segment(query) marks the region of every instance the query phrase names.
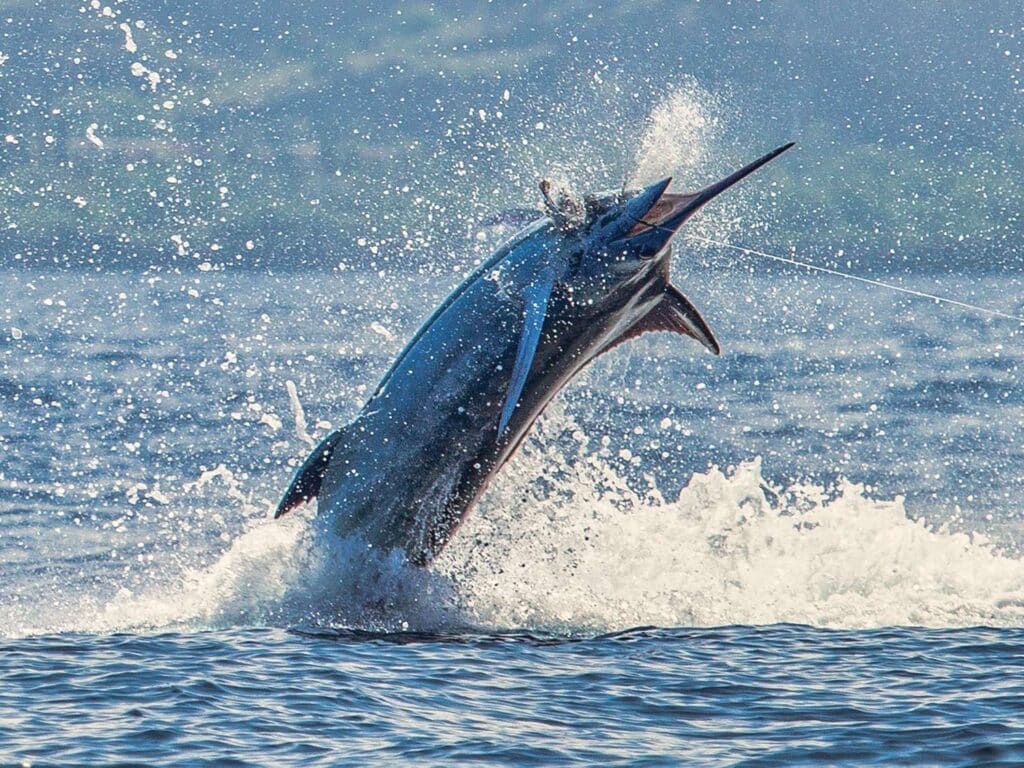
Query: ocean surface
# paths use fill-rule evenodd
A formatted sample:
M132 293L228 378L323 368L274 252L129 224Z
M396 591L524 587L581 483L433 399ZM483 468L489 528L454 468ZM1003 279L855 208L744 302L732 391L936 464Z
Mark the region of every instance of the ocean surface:
M643 629L579 640L524 634L481 633L427 635L234 629L211 632L45 636L8 643L2 658L4 737L10 758L39 765L152 764L226 765L453 764L516 765L1020 765L1024 758L1022 686L1016 670L1024 654L1021 630L955 630L895 629L833 631L781 625L709 629Z
M294 5L268 0L7 0L0 15L0 766L389 766L393 765L1024 766L1024 271L1022 264L1024 22L1020 0L944 3L835 4L581 1L420 3L395 0ZM312 508L270 519L294 470L321 437L353 418L422 320L511 231L482 223L503 208L538 205L541 178L571 196L674 179L672 191L694 190L790 140L796 147L690 219L674 243L673 281L701 311L724 349L716 358L690 339L653 333L610 351L559 394L439 558L422 571L320 529Z
M273 522L269 514L311 439L352 417L418 323L461 276L424 277L415 270L267 273L186 263L148 272L107 273L6 271L0 318L0 564L0 764L384 765L389 764L1017 765L1024 761L1024 568L1020 501L1024 470L1021 323L681 241L674 278L702 310L724 349L716 359L689 340L656 333L619 348L597 362L561 395L429 572L374 559L312 526L310 509ZM1015 315L1024 311L1020 278L939 270L886 280Z

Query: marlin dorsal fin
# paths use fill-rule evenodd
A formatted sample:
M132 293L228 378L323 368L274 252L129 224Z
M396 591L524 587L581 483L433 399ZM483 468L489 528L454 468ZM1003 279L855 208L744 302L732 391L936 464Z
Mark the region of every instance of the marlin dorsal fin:
M544 213L534 208L510 208L494 214L485 218L480 224L487 227L496 226L505 226L520 229L544 217Z
M499 435L503 434L513 414L526 382L537 348L547 310L548 301L554 284L554 273L546 270L524 290L524 320L515 361L502 411L498 431Z
M274 515L275 519L318 496L329 461L336 450L345 430L341 429L331 433L313 450L296 472L287 490L279 503Z

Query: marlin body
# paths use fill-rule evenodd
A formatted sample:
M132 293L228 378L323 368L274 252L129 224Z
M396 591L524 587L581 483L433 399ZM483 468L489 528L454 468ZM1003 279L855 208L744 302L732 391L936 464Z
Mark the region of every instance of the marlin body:
M316 497L319 514L341 535L360 537L383 552L401 548L410 562L425 566L441 551L491 480L517 448L549 401L587 364L616 345L648 331L668 331L691 336L717 355L720 347L696 308L669 282L670 240L682 223L708 201L793 145L785 145L711 186L692 194L669 194L669 178L638 191L588 197L583 205L566 198L553 201L548 184L541 184L548 213L517 211L514 216L535 220L496 251L439 306L397 358L355 421L326 437L299 468L274 517Z

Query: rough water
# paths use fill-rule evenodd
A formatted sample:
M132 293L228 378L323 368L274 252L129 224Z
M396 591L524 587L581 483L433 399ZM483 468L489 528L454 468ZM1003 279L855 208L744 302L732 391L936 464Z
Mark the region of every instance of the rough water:
M238 629L207 633L132 635L72 635L26 638L2 657L5 744L15 760L31 754L35 765L104 764L286 765L389 764L588 765L1017 765L1023 757L1020 680L1008 669L1020 663L1024 642L1020 630L941 630L877 629L854 632L779 625L709 629L643 629L577 641L526 634L370 635L348 632L314 634Z
M720 360L673 336L646 337L603 358L562 396L429 573L378 560L318 530L308 510L274 523L268 516L308 440L352 413L444 285L376 287L374 275L204 272L181 278L8 273L4 339L2 659L1 743L7 760L51 764L232 756L244 764L482 760L490 763L633 762L638 735L652 763L770 759L794 763L967 764L1021 758L1019 665L1024 606L1018 489L1023 472L1020 326L917 300L871 296L830 279L744 269L724 253L694 251L677 272L724 342ZM1005 279L962 279L974 301L1013 312ZM931 288L943 280L923 275L909 284Z
M680 237L673 269L675 281L704 313L725 349L720 359L679 337L649 336L614 350L568 387L432 568L422 572L320 530L309 508L276 522L268 519L293 470L316 440L354 414L418 324L504 232L476 231L474 213L450 225L459 256L424 263L425 241L409 236L413 254L391 260L374 239L353 238L335 270L243 268L215 250L200 259L179 236L175 259L139 268L53 271L7 265L0 314L0 553L0 764L32 765L185 763L198 765L483 764L1019 765L1024 759L1019 667L1024 650L1024 559L1020 501L1024 484L1024 405L1022 323L819 275ZM694 86L672 92L654 107L630 167L631 184L673 173L684 183L701 183L722 167L717 98ZM898 285L1015 315L1024 313L1019 274L980 268L967 243L938 262L920 253L915 271L882 277ZM692 222L689 234L765 248L776 189L768 173ZM853 251L773 252L818 263L871 262L870 236ZM576 188L590 182L593 169L568 163L561 181ZM527 177L558 162L531 145ZM575 139L591 128L584 115L554 128ZM86 140L100 150L104 140L89 127Z

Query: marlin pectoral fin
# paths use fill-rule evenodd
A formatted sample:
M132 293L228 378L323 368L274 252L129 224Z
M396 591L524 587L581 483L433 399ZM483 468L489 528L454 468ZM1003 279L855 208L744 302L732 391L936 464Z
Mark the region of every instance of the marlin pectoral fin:
M319 493L325 472L332 456L335 452L345 430L337 430L326 437L310 454L296 472L289 487L279 503L274 515L275 519L316 497Z
M710 328L694 305L674 286L669 284L661 301L647 317L660 327L651 330L666 330L689 335L698 341L715 355L720 354L720 346Z
M487 217L481 222L483 226L506 226L516 228L521 228L544 217L542 212L534 208L514 208L499 212Z
M537 348L547 310L548 301L554 284L554 273L546 272L528 286L524 292L524 323L498 429L499 435L503 434L512 416L526 382Z
M670 284L659 303L646 315L625 332L602 349L601 355L622 343L648 332L664 331L687 335L697 340L710 351L716 355L720 353L720 347L712 332L696 308L679 290Z

